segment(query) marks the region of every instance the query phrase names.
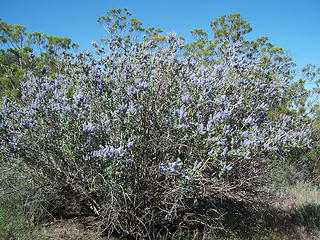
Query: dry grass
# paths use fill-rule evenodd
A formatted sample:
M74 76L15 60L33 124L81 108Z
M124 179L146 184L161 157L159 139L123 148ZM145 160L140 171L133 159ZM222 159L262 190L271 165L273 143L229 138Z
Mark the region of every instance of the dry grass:
M280 197L273 200L273 206L278 209L283 211L285 215L283 219L279 219L278 224L280 232L285 233L292 234L292 238L288 239L307 240L316 240L320 239L320 225L318 228L314 225L314 221L306 221L305 222L306 218L311 218L311 215L318 217L319 212L317 206L320 206L320 188L309 183L300 182L296 184L278 190L277 195ZM308 208L310 212L305 212L306 206L312 206Z
M65 219L61 220L57 220L51 223L45 224L40 228L42 228L41 232L43 233L39 236L39 240L44 237L51 240L107 240L107 238L101 234L98 230L98 222L92 217L80 217L82 218Z
M288 191L288 192L293 199L295 199L296 204L299 205L305 204L308 203L316 203L320 204L320 191L319 187L313 186L311 184L307 183L298 183L290 188Z

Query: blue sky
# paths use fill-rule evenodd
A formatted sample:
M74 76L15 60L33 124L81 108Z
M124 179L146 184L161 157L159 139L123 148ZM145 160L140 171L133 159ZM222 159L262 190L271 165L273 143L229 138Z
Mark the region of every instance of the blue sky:
M175 31L178 36L184 36L187 41L191 41L190 29L201 28L211 34L209 23L224 14L240 13L243 19L249 22L254 30L249 34L249 39L255 39L261 36L268 36L270 42L286 50L294 59L300 68L310 62L320 67L320 0L229 0L225 1L207 0L163 0L159 1L145 0L59 0L52 1L42 0L15 0L13 1L2 1L0 11L0 16L6 23L25 25L28 32L38 31L52 35L71 38L80 45L80 49L89 49L91 40L97 41L104 36L104 30L97 22L98 17L105 14L107 10L126 7L135 17L143 22L146 27L152 26L162 28L166 32Z

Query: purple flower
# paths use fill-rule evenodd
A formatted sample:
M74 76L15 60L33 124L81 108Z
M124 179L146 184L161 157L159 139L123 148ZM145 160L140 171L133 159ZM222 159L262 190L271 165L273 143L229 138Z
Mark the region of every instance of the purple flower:
M209 121L208 119L207 127L206 128L209 133L211 127L214 120L211 114L210 113Z
M115 149L114 153L117 154L121 157L128 151L121 145L119 147Z
M223 130L225 133L226 134L230 133L231 129L231 126L229 125L225 125L223 129Z
M204 126L201 122L199 126L198 124L198 131L200 135L204 135L205 134L204 130Z
M179 159L175 162L168 162L169 167L169 171L170 170L173 172L177 172L180 166L182 166L182 163L180 159L178 158Z
M179 116L180 119L185 120L186 120L187 115L187 111L183 105L180 109L176 109L173 114L173 116Z
M132 95L136 93L137 91L137 89L132 86L131 86L127 88L126 91L128 94Z
M253 145L254 143L254 141L249 139L246 139L244 140L242 145L246 147L249 147Z
M78 93L73 95L74 103L77 104L84 99L84 97L82 93L80 92Z
M126 107L126 105L124 104L120 104L117 108L117 110L121 111L125 109Z
M224 145L226 143L227 139L225 138L221 139L220 138L217 142L217 145Z
M91 159L91 156L88 154L84 154L86 155L82 155L84 156L82 157L84 161L87 161Z
M141 81L141 79L136 79L135 82L136 83L138 88L148 89L147 88L149 87L149 83L144 81Z
M249 160L251 159L250 155L250 151L247 151L244 155L244 159Z
M164 164L161 164L160 167L160 171L165 172L167 171L167 169Z
M186 95L186 94L182 96L181 99L183 103L189 103L190 95Z
M246 131L242 132L240 134L242 138L247 138L248 136L248 132Z
M167 161L167 166L166 166L163 164L160 165L160 170L166 172L164 171L178 172L179 168L182 166L182 162L181 159L178 158L177 161L171 162L172 161Z
M200 169L202 165L202 162L198 162L197 159L194 164L194 166L196 169Z
M222 169L223 172L228 172L232 170L232 168L231 164L227 164L229 165L225 165Z
M134 158L130 158L126 160L126 167L130 166L128 165L134 162L133 159Z
M228 147L225 147L222 153L222 156L225 157L226 157L228 151Z
M244 122L247 124L253 125L254 123L253 119L250 115L248 118L246 118Z
M127 144L128 149L129 149L133 146L134 142L135 141L129 141Z
M186 123L184 122L178 126L181 128L188 129L189 127L190 126Z
M90 122L85 122L84 124L83 122L82 128L83 126L83 131L92 132L96 131L95 130L95 129L94 125Z

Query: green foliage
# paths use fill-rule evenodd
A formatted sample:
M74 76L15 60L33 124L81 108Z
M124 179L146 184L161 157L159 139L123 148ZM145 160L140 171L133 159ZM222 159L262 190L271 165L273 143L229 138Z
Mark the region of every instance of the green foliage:
M8 24L4 21L0 19L0 43L2 47L0 51L0 98L4 97L14 98L19 97L20 83L25 81L24 76L26 72L30 71L37 74L44 70L49 74L61 73L65 67L61 63L61 58L63 54L67 54L72 57L72 53L66 53L71 50L77 50L78 44L72 42L70 38L64 38L56 36L52 36L38 32L30 33L26 33L26 26Z
M37 235L37 227L33 216L27 218L24 205L24 199L20 198L6 198L2 197L0 200L0 239L34 239Z
M227 16L225 15L210 23L213 33L214 39L209 39L208 34L201 29L195 29L190 32L194 36L195 41L185 45L184 55L189 56L193 56L202 62L207 66L213 66L222 61L229 64L231 59L226 52L227 47L231 44L236 44L240 46L242 52L249 59L259 59L261 67L264 71L271 72L271 78L285 77L293 80L295 76L295 68L296 64L293 62L291 57L287 55L283 49L275 46L269 42L267 37L259 37L258 39L249 41L246 35L252 31L250 24L240 17L240 14L231 14ZM287 88L283 94L286 97L269 113L271 118L281 113L289 113L292 115L298 115L306 112L306 101L310 95L308 90L305 89L306 79L303 78L298 81L294 82ZM311 69L306 67L302 72L306 73ZM315 77L315 73L311 74L308 75Z
M300 165L304 166L309 174L309 179L319 184L320 182L320 150L319 141L315 141L313 149L307 153L303 154L303 155L300 159Z
M297 223L312 229L320 230L320 207L319 203L313 202L300 206L299 207L296 215L296 219Z
M208 67L215 67L219 63L223 62L228 65L232 64L233 59L227 54L227 49L230 44L237 45L247 60L258 60L260 72L269 73L270 84L278 78L285 78L290 80L290 84L276 97L280 100L273 108L268 111L268 118L271 120L276 120L280 114L285 114L298 119L302 116L308 116L308 122L313 125L314 135L318 135L320 123L319 96L320 90L320 69L314 65L310 64L298 71L295 64L290 56L280 47L275 46L269 42L267 37L262 36L254 40L248 40L247 35L253 30L248 22L241 18L240 14L231 14L227 16L223 15L210 23L213 34L213 38L209 39L209 34L202 30L197 28L191 31L195 41L185 44L184 49L184 55L193 57ZM284 155L289 163L299 162L305 153L297 151ZM255 74L256 68L247 74L243 74L243 69L239 69L239 77L247 77L251 74ZM318 145L319 137L313 137L314 146ZM314 161L309 162L311 168ZM257 79L264 76L260 75Z
M164 42L166 42L166 37L160 33L164 32L160 28L150 27L146 29L141 21L134 18L130 18L132 14L125 8L123 9L114 9L107 11L105 16L100 16L97 21L103 26L107 33L106 37L100 40L107 45L110 44L110 40L114 41L118 41L119 44L118 47L124 49L128 49L135 44L139 44L142 40L145 41L152 40L156 46L160 45Z
M0 161L0 170L1 174L0 183L0 239L22 239L20 240L38 239L40 230L38 226L49 219L46 210L48 206L44 207L45 202L48 197L48 191L45 195L41 192L45 189L41 188L40 185L35 185L28 169L18 164L13 164L8 161ZM46 239L43 233L41 239Z

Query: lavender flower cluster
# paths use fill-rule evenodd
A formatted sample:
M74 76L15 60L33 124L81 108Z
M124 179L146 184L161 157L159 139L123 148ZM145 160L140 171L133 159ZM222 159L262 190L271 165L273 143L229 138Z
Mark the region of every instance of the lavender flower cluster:
M272 121L268 118L268 112L281 101L281 96L289 80L278 77L274 72L265 71L258 61L251 61L242 56L235 45L227 49L230 62L217 64L212 68L207 68L191 58L183 57L178 53L184 43L171 32L167 38L167 44L163 47L157 47L148 40L134 45L127 51L118 51L116 41L111 41L108 52L94 44L101 58L97 59L87 52L80 53L73 58L67 55L62 63L65 67L64 72L53 76L35 76L31 73L27 74L27 81L22 84L21 101L14 102L6 99L0 107L0 139L2 156L21 160L28 164L36 164L41 160L58 172L71 170L74 166L89 163L102 170L113 165L122 174L126 174L129 168L140 164L140 161L149 161L151 166L157 166L161 174L185 177L189 178L203 171L209 176L223 176L218 173L237 172L237 167L243 165L250 167L257 161L275 155L311 146L309 126L305 124L303 118L299 120L283 115Z

